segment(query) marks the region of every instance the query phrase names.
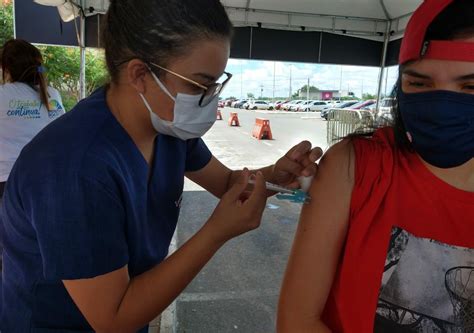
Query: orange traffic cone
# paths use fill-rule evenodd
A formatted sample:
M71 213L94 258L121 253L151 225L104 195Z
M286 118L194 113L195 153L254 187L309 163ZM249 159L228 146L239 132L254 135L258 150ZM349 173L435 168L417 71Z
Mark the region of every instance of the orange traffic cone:
M272 132L270 126L270 122L268 119L260 118L256 118L256 122L253 131L252 136L260 140L264 139L273 140Z
M229 120L229 126L234 126L239 127L240 125L238 117L238 113L236 112L231 112Z

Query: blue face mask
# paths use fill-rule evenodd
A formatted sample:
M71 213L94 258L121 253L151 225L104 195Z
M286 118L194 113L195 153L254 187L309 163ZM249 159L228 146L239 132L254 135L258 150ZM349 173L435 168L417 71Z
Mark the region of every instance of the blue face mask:
M459 166L474 158L474 95L447 91L435 91L424 93L404 93L400 90L398 94L399 109L410 140L415 150L427 163L440 168L451 168Z

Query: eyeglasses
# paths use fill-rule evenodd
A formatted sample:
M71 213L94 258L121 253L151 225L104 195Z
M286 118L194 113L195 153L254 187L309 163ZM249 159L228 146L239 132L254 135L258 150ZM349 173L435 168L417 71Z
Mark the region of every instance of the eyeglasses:
M217 82L206 86L199 83L182 75L151 62L149 64L162 70L177 77L194 85L204 90L199 102L199 107L204 107L211 103L214 99L218 97L225 87L226 85L232 77L232 73L224 72L227 77L223 82Z

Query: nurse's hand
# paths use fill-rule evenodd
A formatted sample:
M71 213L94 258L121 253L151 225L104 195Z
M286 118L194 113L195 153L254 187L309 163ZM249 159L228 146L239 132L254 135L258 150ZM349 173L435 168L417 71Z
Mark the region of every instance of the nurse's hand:
M237 236L259 227L262 215L265 208L267 199L264 175L260 171L254 176L256 181L251 192L247 191L250 174L249 170L245 169L229 191L223 196L208 222L207 227L212 228L212 233L218 242L225 242Z
M303 141L289 150L283 157L279 159L273 167L272 173L270 177L270 181L276 184L292 188L299 188L299 183L296 179L301 176L308 177L316 175L318 167L316 162L323 154L322 148L317 147L312 149L312 144L308 141Z

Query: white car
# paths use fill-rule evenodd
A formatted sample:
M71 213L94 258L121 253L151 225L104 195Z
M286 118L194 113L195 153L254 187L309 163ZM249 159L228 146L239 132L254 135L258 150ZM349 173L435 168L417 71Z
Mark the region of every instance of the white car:
M328 104L327 105L325 108L332 108L341 103L339 102L341 101L333 100L324 101Z
M235 105L241 102L243 100L235 100L231 102L230 106L233 108L235 108Z
M295 107L294 106L299 104L304 101L302 100L295 100L291 101L282 105L282 109L286 111L292 110L291 109L291 107Z
M305 108L313 102L313 100L305 100L295 106L291 108L291 111L300 111L300 112L304 111Z
M300 106L300 111L311 112L319 112L326 108L327 107L331 105L324 101L311 101L311 102L301 107Z
M380 112L383 113L391 113L393 108L394 107L396 102L394 98L384 98L381 103L380 106Z
M245 108L251 110L269 110L271 106L267 103L269 102L256 100L249 103L248 102L246 106L245 104Z

